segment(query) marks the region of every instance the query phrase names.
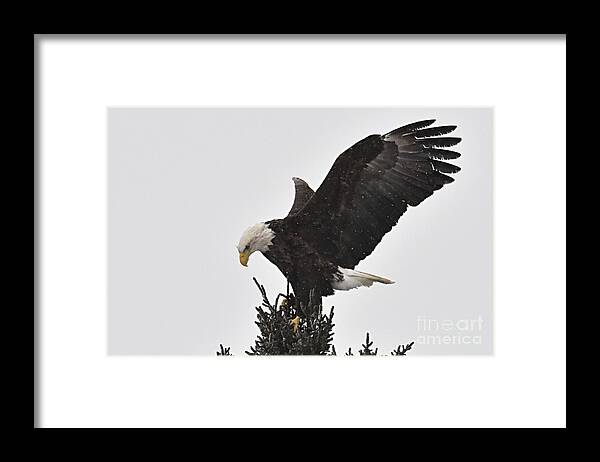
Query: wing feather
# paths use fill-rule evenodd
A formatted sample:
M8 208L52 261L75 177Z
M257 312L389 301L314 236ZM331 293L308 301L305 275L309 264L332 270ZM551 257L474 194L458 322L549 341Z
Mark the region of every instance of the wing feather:
M420 139L416 141L419 144L426 148L429 147L437 148L442 147L449 147L453 146L457 144L461 141L461 138L453 137L442 137L440 138L434 138Z
M295 187L295 195L294 202L287 216L294 215L299 212L306 204L314 194L314 192L307 183L303 180L297 177L292 177Z
M453 125L449 126L441 126L428 128L416 131L412 134L419 138L424 138L444 135L450 133L456 129L457 127Z
M457 173L461 168L443 161L459 158L460 153L441 148L453 146L460 142L461 138L444 136L456 129L455 125L429 127L436 121L432 119L415 122L396 129L384 135L370 135L339 155L322 184L299 211L288 218L289 222L302 237L324 256L343 268L354 268L358 262L370 254L386 233L390 231L409 206L416 206L436 191L454 180L448 174Z
M435 122L435 119L428 119L430 120L425 120L412 123L398 128L386 134L385 136L400 136L412 133L418 130L431 125Z

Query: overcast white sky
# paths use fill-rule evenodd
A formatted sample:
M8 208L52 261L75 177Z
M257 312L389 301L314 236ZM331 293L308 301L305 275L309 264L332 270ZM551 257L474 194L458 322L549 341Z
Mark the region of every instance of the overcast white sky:
M316 190L339 153L369 134L385 132L420 119L437 118L437 124L459 125L454 134L464 139L456 148L463 156L454 162L462 168L452 183L407 212L373 252L356 268L396 280L395 285L380 285L343 292L324 299L325 308L335 305L335 344L339 354L350 346L357 352L368 330L382 353L388 353L400 343L417 341L410 354L490 354L492 349L492 111L488 108L305 108L273 109L161 108L111 108L109 112L109 354L215 354L220 343L231 347L232 353L242 356L257 336L254 306L260 305L260 296L252 281L253 275L264 285L272 299L285 289L285 280L279 270L258 253L252 255L247 269L239 264L236 245L243 229L254 223L285 216L294 198L292 176L302 177Z

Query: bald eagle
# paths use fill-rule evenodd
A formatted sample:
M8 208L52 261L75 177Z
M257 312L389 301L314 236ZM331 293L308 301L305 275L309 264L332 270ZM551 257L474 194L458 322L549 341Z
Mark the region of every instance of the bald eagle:
M461 168L443 161L458 158L460 153L445 149L460 142L462 138L442 136L453 131L457 126L432 126L436 119L416 122L403 126L383 135L370 135L358 142L338 156L319 188L315 192L301 178L293 178L295 186L295 199L287 217L255 224L244 231L237 246L240 263L246 267L251 253L259 251L282 272L291 285L297 301L308 304L310 291L319 299L333 294L335 290L347 290L363 286L370 286L374 283L391 284L392 280L354 269L358 263L371 254L384 235L391 230L409 206L416 206L443 186L454 181L449 175L458 172Z

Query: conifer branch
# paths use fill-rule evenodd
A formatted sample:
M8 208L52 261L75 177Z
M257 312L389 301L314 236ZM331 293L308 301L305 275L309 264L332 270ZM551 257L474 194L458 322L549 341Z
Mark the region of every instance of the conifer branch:
M414 346L414 341L405 346L401 344L393 351L391 352L392 356L402 356L406 355L406 352L412 349L413 344Z
M265 355L322 355L337 356L333 342L333 324L334 306L330 309L329 314L324 314L320 296L316 298L314 290L310 291L308 305L301 304L290 291L289 280L287 285L285 294L279 293L276 297L274 303L271 303L263 285L253 278L261 296L261 304L255 308L258 317L255 323L260 331L253 345L245 353L252 356ZM359 350L359 356L373 356L378 355L378 348L373 348L373 342L367 331L365 342ZM400 345L391 352L391 356L404 356L413 346L414 342L404 345ZM221 343L217 356L232 356L229 347L225 348ZM355 356L349 347L344 356Z
M221 352L217 351L217 356L232 356L230 352L230 347L228 347L224 348L222 344L220 344L220 351Z

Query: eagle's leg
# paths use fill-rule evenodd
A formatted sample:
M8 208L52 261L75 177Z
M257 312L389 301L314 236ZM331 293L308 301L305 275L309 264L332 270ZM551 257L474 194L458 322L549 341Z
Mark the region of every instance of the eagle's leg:
M298 314L298 311L295 306L296 302L293 295L289 293L289 289L288 287L287 295L281 294L278 295L275 304L276 308L278 305L285 317L290 317L295 314L295 315L289 322L292 328L294 334L296 334L299 328L301 318ZM281 296L281 303L277 302Z
M322 294L315 289L314 289L307 292L301 293L295 300L293 307L293 312L295 315L290 321L290 325L291 325L294 333L297 333L300 323L303 318L308 322L310 317L314 314L320 312L320 309L322 301Z
M297 334L300 325L301 319L301 314L303 314L301 306L301 298L296 298L292 293L288 297L288 301L289 313L292 318L289 322L291 327L294 334Z
M311 312L309 304L309 291L305 290L302 288L294 288L293 293L289 293L289 289L288 287L287 306L287 310L286 315L290 315L289 323L294 334L297 334L302 320L306 321Z
M322 302L322 296L321 292L316 289L312 289L309 293L307 305L307 311L309 315L313 314L320 311L321 306Z
M280 294L282 297L282 301L279 306L286 317L288 316L292 316L293 312L292 310L294 306L294 300L290 295L286 296ZM296 334L298 330L300 322L300 318L297 313L289 322L292 328L294 334Z
M320 312L322 300L322 292L317 288L310 288L302 287L293 287L293 293L289 293L288 287L288 295L283 298L282 307L285 303L285 314L291 317L289 323L294 333L298 332L302 320L309 322L311 317L316 313Z

